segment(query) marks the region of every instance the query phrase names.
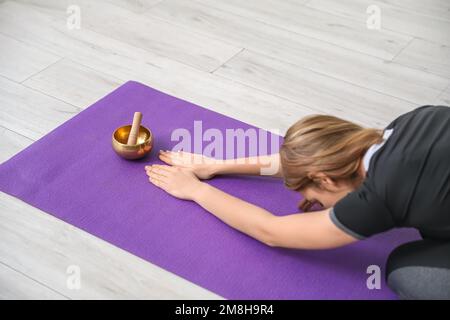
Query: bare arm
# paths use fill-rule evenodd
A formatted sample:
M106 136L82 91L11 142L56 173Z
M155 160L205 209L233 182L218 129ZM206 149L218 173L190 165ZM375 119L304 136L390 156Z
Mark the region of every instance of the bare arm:
M282 171L279 153L264 156L243 158L224 160L217 160L202 155L184 152L160 151L159 158L167 164L192 170L197 177L201 179L208 179L216 175L234 174L245 175L264 175L276 177L282 177Z
M329 217L329 213L330 209L308 213L300 213L283 216L276 216L264 209L230 195L222 191L202 182L192 199L205 209L230 226L272 247L280 247L302 249L322 249L333 248L349 244L357 240L336 227Z
M264 209L226 193L198 179L192 171L181 168L162 165L152 165L145 168L149 177L150 182L174 196L181 199L192 200L228 225L270 246L303 249L322 249L338 247L351 243L357 240L336 227L329 216L329 209L317 212L294 214L279 217Z
M282 171L280 163L280 156L277 152L277 154L255 157L242 158L219 161L212 167L213 171L216 175L221 174L231 174L254 175L265 175L277 177L282 177Z

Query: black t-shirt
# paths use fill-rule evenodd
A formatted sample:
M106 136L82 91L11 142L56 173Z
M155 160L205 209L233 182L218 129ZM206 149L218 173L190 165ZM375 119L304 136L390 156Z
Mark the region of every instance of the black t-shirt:
M365 180L360 187L337 202L330 212L330 217L338 227L355 237L361 239L397 227L413 227L418 229L424 238L439 239L450 239L450 108L442 106L423 106L400 116L388 125L385 130L392 129L392 133L382 146L372 156Z

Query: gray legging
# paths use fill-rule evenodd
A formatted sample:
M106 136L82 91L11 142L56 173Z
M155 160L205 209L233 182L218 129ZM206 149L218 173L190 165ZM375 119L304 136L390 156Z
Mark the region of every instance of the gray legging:
M450 241L443 241L437 240L425 239L404 244L395 249L389 256L387 264L386 280L390 288L402 299L450 299Z

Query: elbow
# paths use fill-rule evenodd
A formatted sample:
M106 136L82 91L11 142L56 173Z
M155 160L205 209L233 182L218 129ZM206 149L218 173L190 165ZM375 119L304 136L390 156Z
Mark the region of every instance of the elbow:
M260 232L260 236L258 237L261 242L270 247L278 247L279 245L277 237L276 226L276 221L277 217L275 216L276 217L271 217L264 221L264 222L261 227Z
M273 241L269 240L270 241L264 241L264 244L268 246L273 248L278 247L280 246L278 245Z
M272 247L277 247L277 245L273 238L266 236L264 237L260 237L260 242L261 242L267 246Z

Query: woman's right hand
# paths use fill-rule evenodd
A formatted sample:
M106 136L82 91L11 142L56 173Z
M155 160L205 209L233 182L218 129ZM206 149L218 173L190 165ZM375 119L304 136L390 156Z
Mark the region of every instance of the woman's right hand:
M217 161L215 159L199 154L181 151L176 152L172 151L165 150L159 150L159 159L166 163L166 164L191 170L199 179L209 179L215 176L215 165Z

